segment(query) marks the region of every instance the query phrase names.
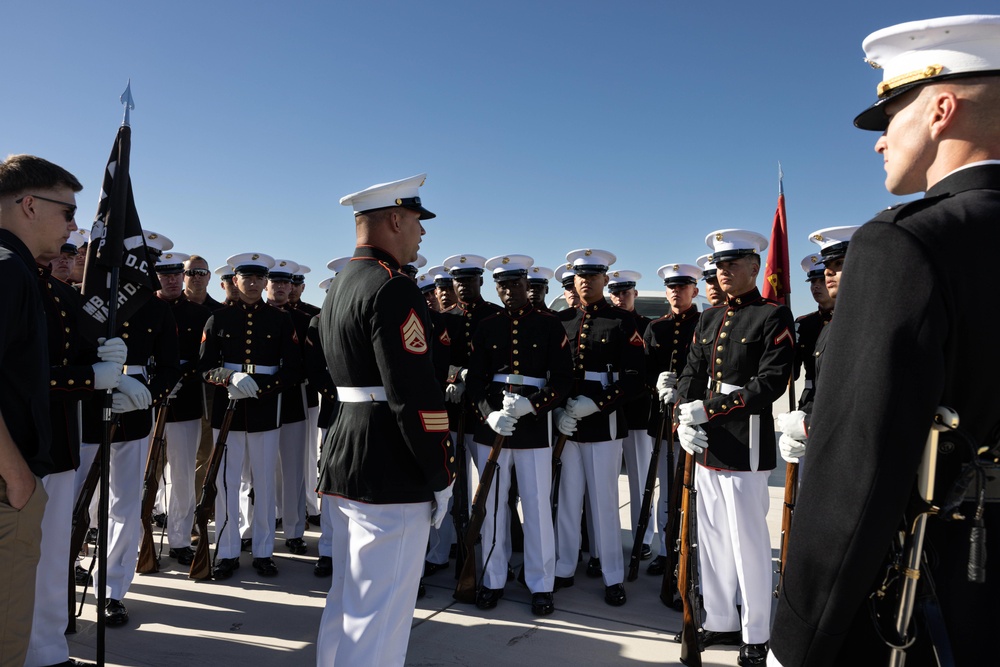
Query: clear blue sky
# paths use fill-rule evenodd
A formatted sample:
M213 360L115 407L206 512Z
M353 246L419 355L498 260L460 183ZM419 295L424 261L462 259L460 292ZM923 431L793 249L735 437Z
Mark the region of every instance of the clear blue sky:
M320 304L327 260L353 252L353 213L338 198L375 183L428 172L421 197L439 217L429 222L421 251L433 265L454 253L525 253L552 268L573 248L600 247L618 254L617 267L642 271L641 289L663 289L655 270L666 262L689 262L708 251L703 238L714 229L742 226L769 235L776 203L778 161L783 165L793 267L816 247L805 239L816 228L860 223L899 199L884 191L881 159L871 150L878 135L852 128L853 116L874 100L879 75L862 62L861 39L876 29L907 20L991 10L987 3L896 0L880 3L610 1L392 2L34 2L7 3L4 9L5 95L0 107L0 154L33 153L61 164L81 178L79 225L88 227L97 206L102 174L123 111L118 98L130 77L134 96L132 178L143 227L169 235L178 251L205 255L214 268L237 252L257 251L309 265L306 300ZM815 308L795 267L792 303L797 315Z

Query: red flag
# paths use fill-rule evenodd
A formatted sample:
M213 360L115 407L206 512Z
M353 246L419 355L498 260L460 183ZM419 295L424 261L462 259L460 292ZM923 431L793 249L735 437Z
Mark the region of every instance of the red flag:
M790 294L789 269L788 234L782 180L782 175L779 164L779 191L777 207L773 223L764 273L764 282L761 296L787 306L786 297Z

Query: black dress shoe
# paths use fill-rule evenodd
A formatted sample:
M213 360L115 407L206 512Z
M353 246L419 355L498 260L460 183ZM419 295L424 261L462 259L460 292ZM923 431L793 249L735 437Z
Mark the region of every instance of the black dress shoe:
M214 580L223 580L228 579L232 576L233 572L240 568L239 558L225 558L219 559L213 569L212 574Z
M503 597L504 589L493 589L482 587L478 592L475 604L478 609L485 610L496 608L499 599Z
M644 561L652 558L652 554L650 545L645 543L641 545L640 556L640 560Z
M417 599L420 600L426 596L426 588L424 582L420 581L418 588L417 595Z
M259 575L267 577L268 576L274 576L278 574L278 570L272 558L268 557L264 557L260 558L253 558L252 565Z
M241 538L241 551L246 552L252 552L252 538Z
M605 594L605 602L612 606L621 606L625 604L627 599L625 590L623 584L615 584L606 587Z
M554 590L558 590L562 588L568 588L574 585L575 581L573 576L568 577L564 577L554 576Z
M601 563L599 558L591 557L587 564L586 575L591 578L598 578L602 576Z
M553 594L550 592L533 593L531 604L532 613L536 615L547 615L553 613L554 607Z
M321 526L321 515L318 514L314 515L309 515L307 514L306 518L306 522L314 526Z
M433 563L429 561L425 561L425 566L423 576L427 577L439 571L447 569L449 566L448 562L443 564Z
M128 612L121 600L112 599L108 599L104 611L106 626L111 627L121 626L128 622L129 617Z
M188 547L176 548L172 548L168 551L171 558L175 558L180 565L189 565L192 563L195 551L189 546Z
M332 572L332 558L329 556L320 556L314 565L313 574L317 577L324 577L331 576Z
M292 553L298 555L302 555L306 553L308 549L307 545L301 537L286 540L285 543L286 548Z
M86 585L91 582L91 576L89 572L84 568L76 564L74 571L75 581L76 584L81 586Z
M705 630L699 634L699 643L702 649L715 645L727 645L738 646L742 644L741 630L720 632Z
M650 563L647 568L646 573L653 576L662 576L666 569L667 560L665 556L656 556Z
M86 536L86 542L92 545L96 545L98 537L98 528L94 527L88 529Z
M741 667L746 666L766 665L768 652L768 643L756 644L744 644L741 645L738 663Z
M160 513L152 515L153 522L157 527L163 528L166 526L168 517L166 513Z

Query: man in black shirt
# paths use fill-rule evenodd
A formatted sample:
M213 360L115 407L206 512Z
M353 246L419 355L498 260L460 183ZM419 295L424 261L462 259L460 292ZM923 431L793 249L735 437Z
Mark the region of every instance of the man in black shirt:
M48 395L49 358L46 320L38 284L35 257L58 252L74 229L75 194L83 188L73 174L41 158L17 154L0 163L0 283L5 287L0 304L0 566L5 574L0 589L0 613L6 621L0 625L0 644L3 663L22 664L26 653L34 603L35 577L41 538L41 522L47 497L39 479L51 470L52 462L50 456L51 426Z

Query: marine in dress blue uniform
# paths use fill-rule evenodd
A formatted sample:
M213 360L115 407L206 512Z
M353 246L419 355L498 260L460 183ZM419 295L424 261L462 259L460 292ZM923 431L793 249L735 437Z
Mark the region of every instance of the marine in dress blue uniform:
M417 192L425 176L421 175L372 187L341 199L341 203L355 207L357 244L353 258L331 284L320 315L320 338L339 402L323 451L318 489L335 500L331 583L317 641L318 666L370 664L403 665L429 528L444 521L454 475L454 456L443 395L435 375L428 337L427 308L416 284L399 270L402 263L414 261L424 229L420 221L434 216L422 206Z

